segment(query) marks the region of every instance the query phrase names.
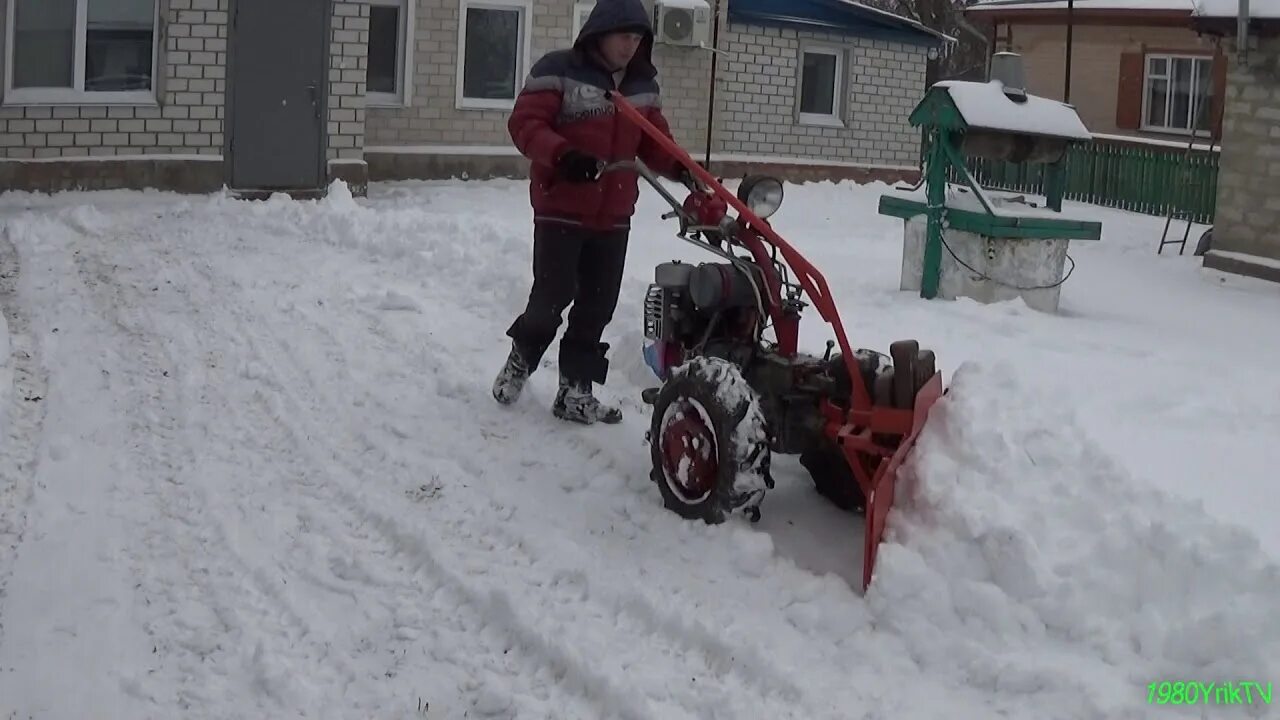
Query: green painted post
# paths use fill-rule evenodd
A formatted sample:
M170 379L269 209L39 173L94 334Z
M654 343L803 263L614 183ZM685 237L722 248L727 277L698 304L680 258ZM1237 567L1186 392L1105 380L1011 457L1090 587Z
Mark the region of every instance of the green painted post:
M923 257L921 298L932 299L936 297L940 280L940 270L942 243L942 225L947 177L947 166L946 151L942 144L952 141L947 131L939 129L934 134L926 170L927 208L927 233Z
M1065 156L1063 160L1047 165L1044 169L1045 183L1045 193L1049 209L1061 213L1064 192L1065 178L1064 165L1066 161Z

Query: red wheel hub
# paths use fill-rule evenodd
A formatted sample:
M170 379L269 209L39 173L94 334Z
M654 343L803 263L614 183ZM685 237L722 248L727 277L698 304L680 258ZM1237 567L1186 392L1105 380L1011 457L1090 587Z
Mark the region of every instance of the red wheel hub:
M718 450L714 433L697 406L682 398L671 405L669 419L663 428L660 439L665 472L669 485L688 501L694 502L703 498L714 489L718 473Z

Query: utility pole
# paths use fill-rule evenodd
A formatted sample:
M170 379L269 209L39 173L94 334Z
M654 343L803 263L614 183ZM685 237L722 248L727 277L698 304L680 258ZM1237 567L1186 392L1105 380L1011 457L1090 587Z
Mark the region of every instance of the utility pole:
M707 127L707 134L704 167L710 172L715 118L715 104L718 57L719 53L718 46L720 22L720 0L713 0L712 25L712 37L710 83L708 102Z
M1068 0L1067 9L1066 46L1064 91L1063 102L1068 104L1070 101L1072 57L1074 4L1074 0Z

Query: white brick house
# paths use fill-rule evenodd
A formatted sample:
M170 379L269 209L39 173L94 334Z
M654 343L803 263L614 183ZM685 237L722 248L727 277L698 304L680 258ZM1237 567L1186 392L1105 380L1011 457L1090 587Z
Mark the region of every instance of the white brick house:
M0 0L0 189L156 187L184 190L319 190L337 176L360 188L368 178L522 175L525 165L512 148L505 121L528 68L543 52L569 45L593 0ZM678 140L697 157L709 152L721 171L732 173L748 162L820 176L911 175L917 166L918 140L906 117L923 92L926 56L946 39L905 19L846 0L646 0L647 5L697 20L692 42L663 37L655 48L666 112Z

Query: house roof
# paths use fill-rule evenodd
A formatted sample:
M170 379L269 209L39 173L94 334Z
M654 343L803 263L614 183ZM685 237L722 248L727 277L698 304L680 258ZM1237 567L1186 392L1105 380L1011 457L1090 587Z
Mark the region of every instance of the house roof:
M1176 11L1191 13L1195 8L1196 0L1073 0L1073 10L1095 10L1131 12L1164 12ZM1067 0L979 0L968 5L966 12L1006 11L1065 10L1068 6Z
M1193 0L1195 6L1194 13L1197 17L1214 18L1237 18L1239 7L1239 0ZM1248 14L1250 18L1262 20L1280 20L1280 0L1250 0Z
M1072 7L1074 11L1089 14L1141 15L1146 14L1168 16L1172 14L1189 17L1209 19L1237 18L1240 0L1073 0ZM1069 6L1067 0L972 0L966 8L966 13L993 14L1016 13L1021 15L1042 14L1059 14ZM1268 21L1280 20L1280 0L1249 0L1249 15L1253 20Z
M729 0L729 20L734 21L777 26L786 26L825 30L871 38L894 39L915 44L936 45L956 41L949 36L929 28L916 20L872 7L856 0Z
M1196 0L1075 0L1070 4L1074 20L1083 23L1108 23L1113 22L1164 25L1185 25L1190 21ZM977 0L970 2L965 11L970 17L992 21L1010 20L1014 19L1065 22L1069 5L1067 0Z
M1191 18L1194 29L1202 34L1234 36L1237 32L1238 0L1193 0L1196 6ZM1250 21L1250 32L1265 36L1273 37L1280 34L1280 0L1249 0L1248 14Z

